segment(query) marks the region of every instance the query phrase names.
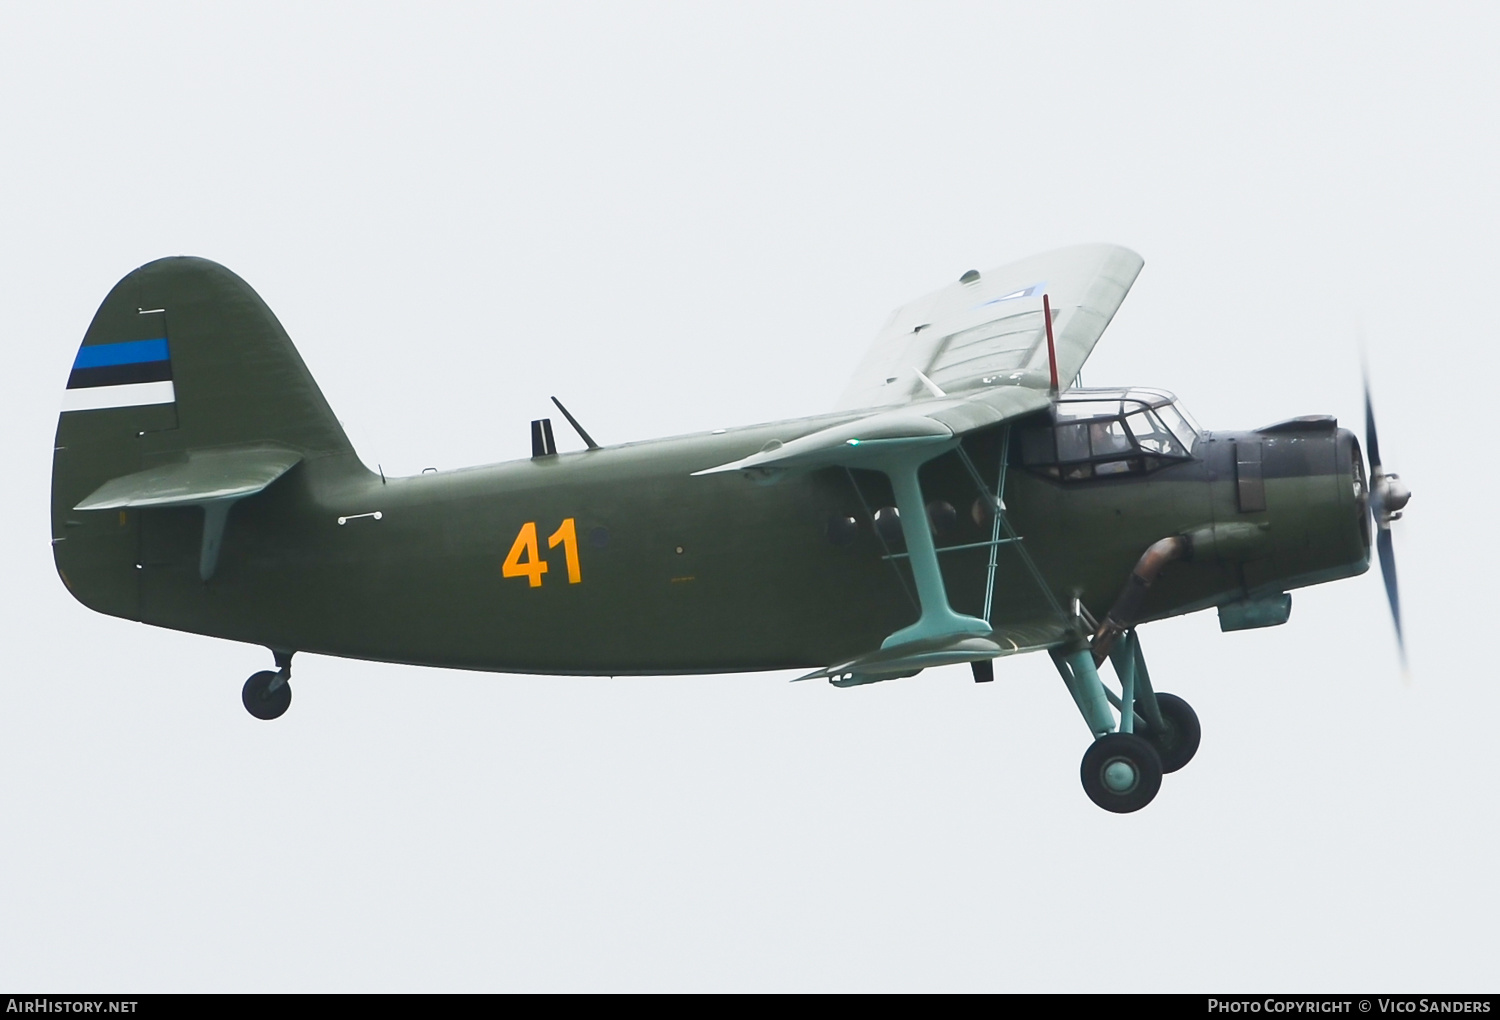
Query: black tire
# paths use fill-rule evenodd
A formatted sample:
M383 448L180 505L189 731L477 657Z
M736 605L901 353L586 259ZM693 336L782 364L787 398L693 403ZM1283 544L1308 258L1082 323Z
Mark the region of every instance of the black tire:
M1127 813L1137 811L1150 803L1160 789L1163 771L1160 759L1155 749L1149 742L1134 734L1112 733L1099 737L1084 755L1081 768L1081 780L1087 795L1098 806L1114 813Z
M242 700L245 708L253 717L263 720L270 720L278 718L286 712L290 705L292 694L289 682L282 684L272 692L269 687L279 674L274 671L260 671L248 678L242 690Z
M1171 773L1179 770L1191 761L1198 749L1201 739L1201 728L1195 712L1186 701L1174 695L1160 693L1155 696L1167 729L1165 733L1158 732L1149 725L1138 734L1146 739L1158 752L1164 773Z

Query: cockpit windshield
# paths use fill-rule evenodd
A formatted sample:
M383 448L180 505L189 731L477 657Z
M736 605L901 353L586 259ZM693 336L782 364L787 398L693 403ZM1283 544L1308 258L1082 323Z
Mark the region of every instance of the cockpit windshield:
M1165 391L1141 389L1122 390L1073 390L1063 395L1056 404L1052 423L1034 425L1019 430L1021 464L1053 477L1069 480L1144 473L1190 457L1199 432L1175 405L1175 398Z

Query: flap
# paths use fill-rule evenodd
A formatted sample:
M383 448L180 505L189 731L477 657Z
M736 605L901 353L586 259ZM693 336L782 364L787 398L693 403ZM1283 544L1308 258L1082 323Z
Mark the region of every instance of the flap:
M73 508L80 511L125 508L192 506L247 497L263 490L302 459L302 454L280 447L257 446L225 448L189 452L187 460L164 464L106 482Z

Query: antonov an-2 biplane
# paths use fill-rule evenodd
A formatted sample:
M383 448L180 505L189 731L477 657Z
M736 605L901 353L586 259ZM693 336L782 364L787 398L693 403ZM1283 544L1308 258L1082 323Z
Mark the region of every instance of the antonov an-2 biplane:
M1142 623L1214 607L1225 631L1275 625L1289 619L1290 589L1364 573L1374 535L1400 632L1389 528L1410 494L1382 469L1367 400L1368 481L1356 437L1325 415L1292 419L1249 432L1203 432L1163 390L1069 387L1144 264L1123 247L1086 244L962 278L896 311L830 414L640 443L601 446L558 404L588 448L559 453L548 418L533 422L530 460L391 479L363 465L278 320L254 291L225 267L193 257L164 258L129 273L103 301L73 362L56 437L51 500L54 556L64 584L84 606L128 620L266 646L277 665L245 682L242 703L261 720L287 711L294 652L469 669L576 675L687 674L817 667L805 675L847 687L911 676L929 667L968 662L977 681L991 681L997 657L1047 650L1095 739L1083 758L1082 783L1092 801L1116 813L1141 809L1198 748L1199 721L1183 699L1154 692L1136 631ZM1109 660L1119 692L1098 672Z

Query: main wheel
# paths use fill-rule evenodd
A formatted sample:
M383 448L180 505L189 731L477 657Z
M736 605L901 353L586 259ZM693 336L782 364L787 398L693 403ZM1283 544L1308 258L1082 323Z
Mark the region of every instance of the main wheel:
M247 711L257 719L266 720L276 719L286 712L290 704L292 694L289 682L283 683L273 691L270 684L280 675L274 671L262 671L254 674L247 679L242 691L242 701Z
M1185 700L1170 694L1157 694L1156 699L1166 726L1165 732L1159 732L1149 726L1138 734L1146 739L1158 752L1164 773L1174 772L1182 768L1192 760L1201 742L1201 728L1195 712Z
M1143 808L1156 796L1161 784L1163 771L1161 761L1154 747L1137 735L1124 733L1111 733L1098 738L1084 755L1081 768L1081 780L1086 793L1096 805L1114 813L1129 813Z

